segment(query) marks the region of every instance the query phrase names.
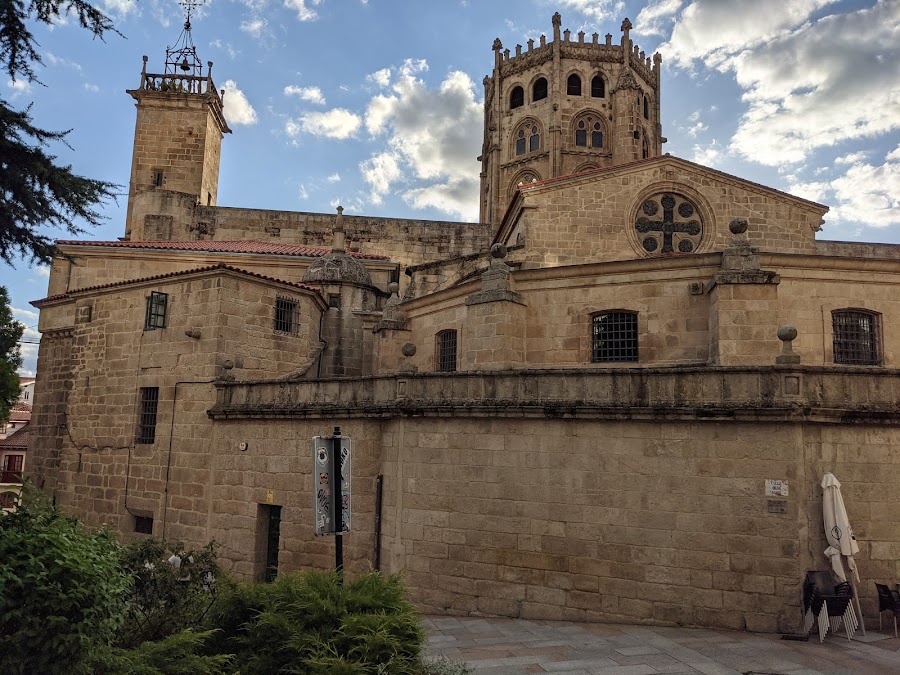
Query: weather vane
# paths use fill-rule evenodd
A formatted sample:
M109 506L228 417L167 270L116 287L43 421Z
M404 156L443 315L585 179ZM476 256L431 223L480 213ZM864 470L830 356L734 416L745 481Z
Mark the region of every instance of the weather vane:
M192 12L197 8L204 4L204 0L178 0L178 2L184 9L186 13L186 18L184 26L186 31L191 31L191 26L190 21Z
M191 33L191 16L199 7L203 6L205 0L178 0L178 4L185 10L185 20L183 30L174 47L168 47L166 53L166 74L172 74L202 76L202 63L198 57Z

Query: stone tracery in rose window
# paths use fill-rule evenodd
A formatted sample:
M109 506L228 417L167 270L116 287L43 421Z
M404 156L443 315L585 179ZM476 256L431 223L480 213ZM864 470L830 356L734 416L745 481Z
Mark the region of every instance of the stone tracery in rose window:
M647 253L655 255L673 253L692 253L699 247L703 234L703 227L701 215L695 204L682 195L672 192L667 192L654 195L644 200L638 210L634 227L641 246Z

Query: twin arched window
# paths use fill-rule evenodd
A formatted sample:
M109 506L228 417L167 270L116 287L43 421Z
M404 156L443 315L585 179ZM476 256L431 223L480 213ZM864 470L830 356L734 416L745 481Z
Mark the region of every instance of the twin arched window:
M532 86L532 102L547 99L549 90L548 80L544 77L539 77ZM566 83L566 93L570 96L581 96L583 92L581 76L576 73L568 75ZM510 92L509 103L510 110L525 106L525 93L522 86L516 84ZM594 98L605 98L605 82L602 75L598 74L590 80L590 95ZM649 108L645 98L644 104L645 108L645 117L648 117Z
M519 156L540 150L541 144L541 137L540 128L537 123L532 120L526 120L517 130L514 135L515 151L515 155Z
M604 128L599 116L596 114L582 115L576 119L574 127L575 139L575 146L580 147L599 149L604 146Z

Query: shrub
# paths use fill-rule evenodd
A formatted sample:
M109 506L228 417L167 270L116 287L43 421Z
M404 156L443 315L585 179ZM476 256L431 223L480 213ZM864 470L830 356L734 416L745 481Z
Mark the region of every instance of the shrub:
M170 635L159 641L147 641L132 649L110 648L96 650L89 662L90 672L96 675L222 675L229 672L228 667L232 657L228 655L204 655L204 644L215 631L194 633L191 629Z
M119 566L120 546L104 531L89 533L74 519L65 517L33 488L26 486L23 499L16 511L0 518L0 668L1 673L86 673L85 661L92 650L109 644L123 619L123 601L129 587L129 579Z
M216 609L210 619L213 625L220 626L224 631L217 648L235 653L238 669L243 673L301 673L309 675L354 675L368 673L388 675L406 675L420 670L421 647L424 637L417 614L404 598L404 590L398 578L371 573L342 586L336 573L306 572L279 578L274 584L249 586L235 590Z

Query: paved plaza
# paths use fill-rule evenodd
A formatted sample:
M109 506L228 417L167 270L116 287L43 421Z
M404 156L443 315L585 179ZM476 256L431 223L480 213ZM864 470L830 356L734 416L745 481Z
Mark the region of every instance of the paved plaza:
M807 642L782 640L779 635L759 634L718 630L502 619L462 618L430 616L424 620L429 634L427 650L431 658L443 657L468 663L477 675L506 675L536 673L567 673L571 675L640 675L662 673L703 673L707 675L731 675L736 673L759 675L807 675L843 673L900 673L900 640L870 631L865 638L859 632L852 642L831 633L822 644L815 635Z

